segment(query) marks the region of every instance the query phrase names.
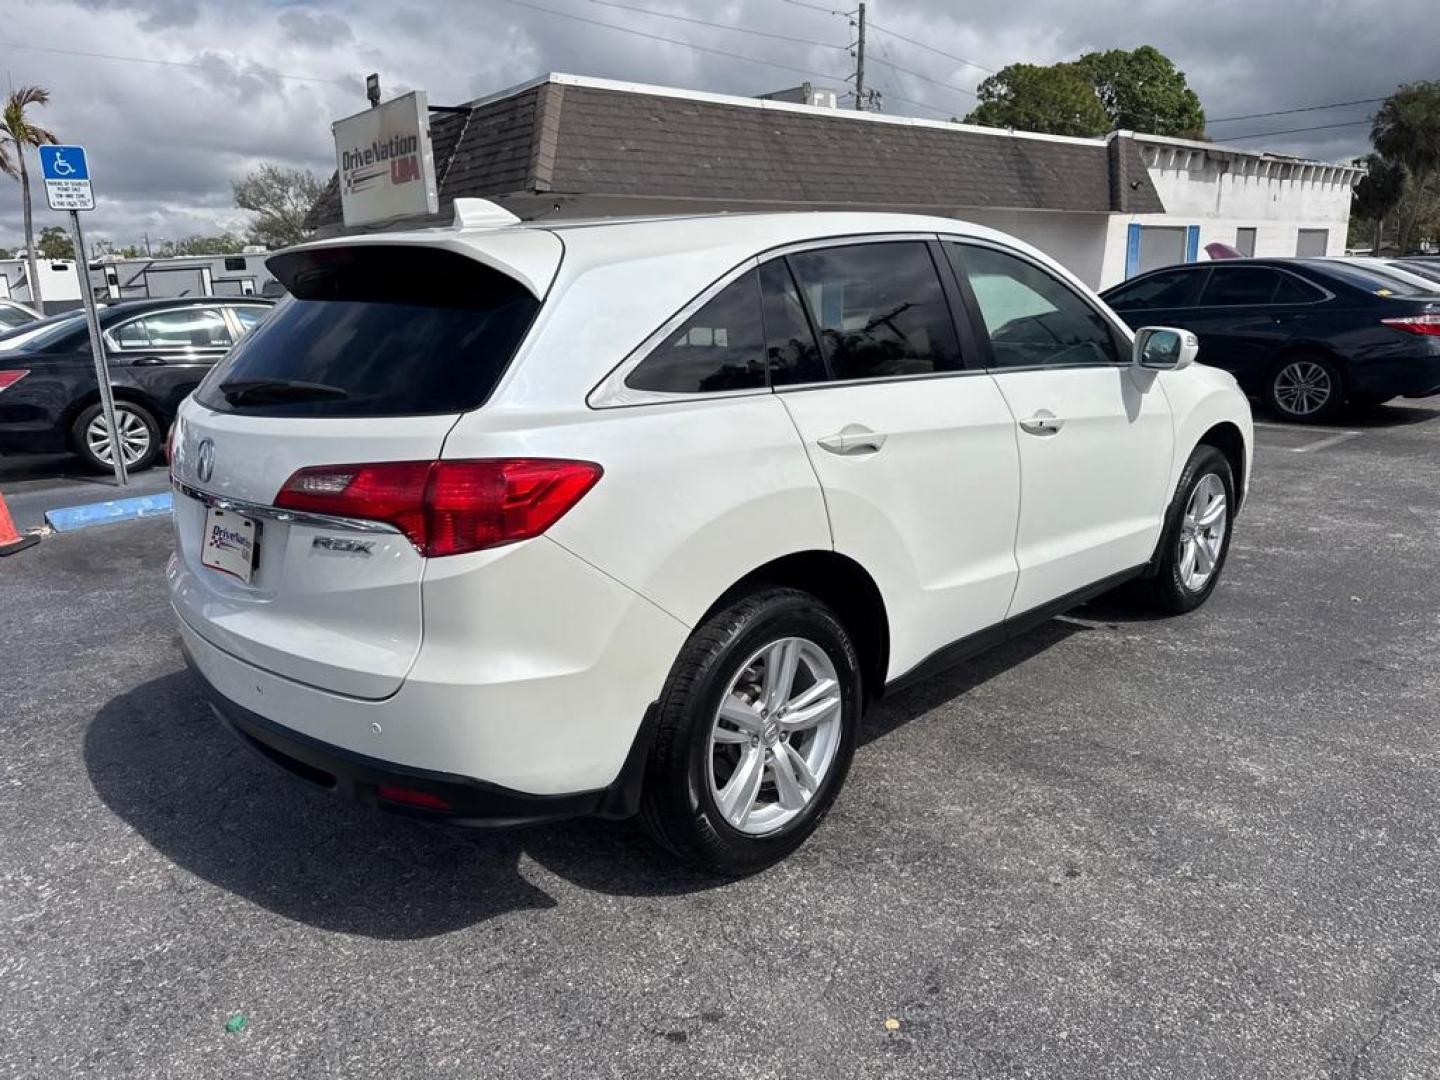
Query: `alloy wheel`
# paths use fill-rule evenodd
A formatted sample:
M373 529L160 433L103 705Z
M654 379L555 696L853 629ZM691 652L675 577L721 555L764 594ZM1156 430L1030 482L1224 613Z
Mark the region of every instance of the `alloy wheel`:
M144 420L137 414L117 404L115 408L115 418L125 463L128 467L139 462L149 454L151 447L151 433ZM113 463L113 453L103 411L86 426L86 444L96 460L108 465Z
M1332 377L1323 365L1311 360L1295 360L1283 367L1275 376L1273 387L1274 399L1281 410L1290 415L1304 417L1312 416L1324 409L1335 393Z
M1225 487L1220 477L1214 473L1208 473L1199 480L1191 494L1182 520L1179 541L1179 576L1184 587L1193 593L1203 589L1215 573L1223 548L1228 522L1228 511Z
M840 749L843 701L841 686L833 662L820 646L806 638L788 637L768 643L749 658L729 684L713 720L706 753L706 772L711 796L729 826L753 836L777 832L801 815L822 787Z

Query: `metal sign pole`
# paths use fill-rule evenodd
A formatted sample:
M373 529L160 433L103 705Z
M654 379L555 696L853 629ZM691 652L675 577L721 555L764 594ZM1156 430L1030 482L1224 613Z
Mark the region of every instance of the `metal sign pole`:
M117 485L125 486L128 482L123 445L119 434L104 345L96 306L89 279L88 261L77 211L71 210L69 214L72 237L76 258L76 269L85 310L100 397L111 449L112 461Z

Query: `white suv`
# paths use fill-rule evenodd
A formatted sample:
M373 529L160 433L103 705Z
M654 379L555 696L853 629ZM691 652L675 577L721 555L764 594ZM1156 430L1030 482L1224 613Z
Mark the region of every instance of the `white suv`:
M395 811L468 824L508 824L585 814L641 816L659 841L680 856L727 873L755 870L793 851L816 826L843 784L865 703L1132 578L1136 595L1175 613L1199 606L1215 587L1249 475L1253 431L1247 402L1228 373L1191 363L1197 346L1185 331L1129 331L1088 289L1046 256L1000 233L948 219L876 214L806 213L523 225L489 204L460 204L454 228L319 241L274 255L269 265L292 293L183 403L172 439L176 548L167 573L187 655L225 721L259 752L303 779Z

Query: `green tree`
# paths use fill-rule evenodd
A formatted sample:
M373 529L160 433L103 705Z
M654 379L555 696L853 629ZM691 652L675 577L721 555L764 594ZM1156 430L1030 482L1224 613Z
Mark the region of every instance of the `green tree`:
M1009 65L982 81L977 92L980 103L965 119L966 123L1071 136L1095 136L1110 129L1110 120L1086 71L1077 64L1063 63L1046 66L1019 63Z
M235 254L240 253L246 244L245 239L228 232L212 236L194 235L175 241L167 241L161 245L159 254L166 256L201 256Z
M282 247L301 242L310 235L304 225L305 217L323 192L324 184L321 178L305 169L287 169L267 163L232 185L237 206L256 214L251 230L251 241L271 247Z
M47 226L42 229L36 246L40 257L49 260L66 260L73 259L75 254L73 242L64 229L58 226Z
M1205 114L1198 97L1188 85L1185 76L1168 57L1152 46L1144 45L1130 51L1119 49L1085 54L1076 62L1089 78L1101 103L1108 114L1111 128L1192 139L1204 138Z
M1403 170L1404 180L1400 194L1395 203L1396 245L1403 254L1436 229L1440 200L1440 81L1424 81L1405 85L1387 99L1377 111L1372 125L1371 138L1376 151L1386 161Z
M32 205L26 154L28 148L57 142L55 135L48 130L31 122L25 113L29 107L46 105L50 98L49 90L36 86L27 86L11 91L0 113L0 171L19 181L22 190L23 222L29 270L30 302L37 306L42 302L33 231Z
M964 119L969 123L1067 135L1092 136L1119 129L1190 138L1204 138L1205 116L1201 103L1173 62L1153 46L1143 46L1131 51L1120 49L1087 53L1075 61L1050 65L1010 64L978 86L979 106Z
M1368 241L1377 255L1383 243L1384 221L1396 208L1404 194L1406 175L1404 167L1374 152L1352 162L1367 168L1367 173L1356 186L1352 194L1352 212L1350 234L1347 240L1350 247ZM1366 231L1372 234L1361 239Z

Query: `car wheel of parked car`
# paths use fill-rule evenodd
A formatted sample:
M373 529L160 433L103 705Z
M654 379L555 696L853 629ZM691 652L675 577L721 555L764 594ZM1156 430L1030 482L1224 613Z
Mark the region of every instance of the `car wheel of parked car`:
M789 588L772 588L747 595L707 619L693 634L676 661L660 699L656 733L642 796L641 819L659 844L704 869L729 874L753 873L781 859L798 847L817 826L841 788L853 754L862 693L859 659L848 633L837 617L815 597Z
M115 417L127 470L137 472L151 467L158 458L161 448L159 424L151 412L139 404L128 401L115 401ZM83 410L76 419L71 429L73 448L90 469L101 472L113 471L113 453L102 407L98 402Z
M1175 614L1191 611L1204 603L1216 586L1228 554L1231 521L1235 505L1234 475L1225 456L1213 446L1199 445L1192 454L1182 474L1161 541L1161 555L1156 575L1142 582L1153 607Z
M1306 423L1320 422L1331 418L1340 410L1344 400L1344 387L1339 369L1332 361L1320 354L1306 353L1286 357L1277 366L1267 384L1267 400L1272 410L1284 419Z

